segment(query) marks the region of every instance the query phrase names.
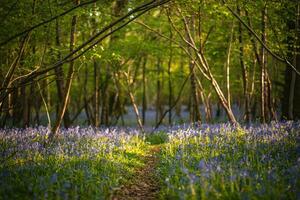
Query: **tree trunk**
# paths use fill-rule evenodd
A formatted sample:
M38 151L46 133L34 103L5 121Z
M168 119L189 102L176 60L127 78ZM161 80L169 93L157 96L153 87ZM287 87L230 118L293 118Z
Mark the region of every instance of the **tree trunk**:
M300 71L300 4L298 1L297 8L296 27L296 31L297 39L295 42L296 46L295 49L294 62L294 66L296 66L297 70ZM293 113L295 121L300 119L300 79L300 75L296 76L294 92L294 104ZM295 73L294 70L293 72Z
M162 101L161 97L162 95L161 75L161 63L162 63L160 59L161 58L158 58L157 65L157 79L156 90L157 88L156 93L157 91L156 98L156 123L158 123L158 122L161 117L163 112L162 104L161 100Z
M94 106L94 126L97 127L100 125L100 121L98 120L100 120L99 111L99 83L98 68L98 64L96 60L94 58L94 91L95 95Z
M141 119L140 118L140 117L137 105L135 101L135 99L130 89L128 87L128 89L130 100L134 109L134 110L136 117L138 125L142 132L144 132L144 130Z
M86 114L87 120L88 125L91 125L92 123L92 121L88 105L89 103L88 99L87 98L88 94L87 90L88 74L88 67L86 63L85 68L84 79L83 88L84 98L83 96L84 105L84 109Z
M231 110L231 102L230 85L230 64L231 50L233 38L234 30L234 24L232 21L232 24L230 36L227 52L227 55L225 65L226 71L225 69L226 73L226 83L227 99L228 105Z
M272 120L273 120L277 121L277 117L274 106L272 94L272 83L268 72L267 75L266 80L267 90L268 91L267 94L268 103L267 104L269 112L270 118Z
M261 123L266 123L266 109L265 105L266 105L265 99L266 95L265 86L265 74L266 70L265 70L267 62L265 49L262 45L261 50L261 75L260 79L261 87L261 100L260 104L261 110ZM266 41L266 5L265 5L261 13L262 27L262 33L261 38L263 43L267 42Z
M172 88L172 84L171 69L173 55L172 42L170 39L169 49L170 47L170 52L168 64L168 84L169 94L168 98L169 110L168 117L169 121L169 125L173 124L172 123L172 108L171 110L172 104L173 92ZM170 32L170 37L172 40L173 35L171 29Z
M199 100L197 88L196 83L196 79L195 64L193 60L190 60L189 67L191 74L190 78L191 90L191 103L190 110L192 123L193 122L201 123L201 117L199 105ZM195 17L193 16L188 19L187 18L187 23L189 23L189 27L191 27L190 33L192 37L195 37ZM193 55L193 50L188 46L189 53L192 55ZM192 43L191 39L187 34L187 40L191 43Z
M108 108L109 95L108 90L109 84L109 80L111 76L109 71L108 67L106 67L105 78L105 79L101 85L103 85L103 89L101 91L102 100L101 103L101 124L104 125L108 125L109 121L108 112L109 109Z
M69 102L70 94L71 87L74 73L74 61L71 61L70 64L65 88L63 101L59 111L59 115L52 130L51 137L52 138L56 135L58 131L65 113L67 107ZM72 18L71 26L70 43L70 52L72 52L74 48L75 44L75 37L76 31L77 17L75 14ZM79 0L75 0L75 4L78 5L79 5L80 1Z
M58 105L57 113L57 117L59 117L59 108L61 105L63 101L65 88L64 87L64 73L62 67L62 65L61 65L54 69L56 79L56 83L58 99L57 107ZM60 28L58 18L56 21L56 45L59 49L61 45L60 38ZM70 118L68 109L66 108L63 118L65 128L69 127L70 122ZM61 58L61 54L59 51L57 57L59 61Z
M142 125L145 125L146 119L147 104L146 95L146 70L147 58L148 57L144 56L142 73L143 88L142 99Z
M282 118L292 120L292 119L296 120L300 120L300 108L299 104L300 100L300 78L294 71L289 68L291 67L286 66L285 77L285 82L282 101ZM287 24L289 32L295 32L297 35L287 37L287 41L289 50L289 59L291 63L295 66L297 70L300 70L300 32L300 4L299 1L295 7L295 14L296 12L295 20L293 19L289 20Z
M250 122L251 121L250 108L250 103L248 89L248 74L246 66L244 60L244 48L243 35L243 31L241 22L239 22L238 27L239 33L238 37L239 43L239 55L240 63L242 71L243 85L244 104L244 119L246 122ZM241 11L239 5L237 8L237 12L241 17Z
M28 96L29 96L27 92L27 90L26 86L23 86L21 89L22 100L23 120L23 125L21 125L25 128L29 126L29 120L30 112Z
M210 102L210 97L211 93L208 94L208 96L205 95L203 87L200 80L196 77L196 79L198 84L199 92L200 96L205 108L206 118L206 123L207 123L211 122L212 118L212 114Z

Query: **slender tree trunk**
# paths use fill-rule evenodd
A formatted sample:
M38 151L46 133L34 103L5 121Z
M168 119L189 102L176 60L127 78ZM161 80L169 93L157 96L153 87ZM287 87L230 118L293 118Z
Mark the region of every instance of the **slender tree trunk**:
M13 105L17 105L18 104L20 105L19 101L17 100L21 99L22 95L22 87L16 90L12 93L13 97ZM20 118L22 114L23 113L19 110L21 109L14 109L13 115L12 117L12 121L13 125L17 124L20 120Z
M175 113L178 118L181 119L181 113L183 105L182 100L183 99L179 98L175 108ZM180 58L180 62L179 73L180 75L184 74L184 56L181 52Z
M97 127L101 124L100 123L99 118L100 120L99 111L99 83L98 68L98 64L96 60L94 58L94 91L95 95L94 108L94 126Z
M300 106L298 106L300 101L300 79L293 70L286 66L285 75L285 82L282 101L282 118L291 120L294 119L300 119ZM299 2L295 7L295 11L296 15L294 19L291 19L287 22L288 32L295 32L296 34L292 36L288 34L287 40L289 52L288 56L291 63L299 70L300 68L300 52L299 48L300 44L300 27L299 29L300 21L300 13Z
M265 90L265 80L266 56L265 48L262 45L261 50L261 75L260 79L261 85L261 105L261 121L262 123L266 123L266 119L265 98L266 91ZM265 5L261 13L262 27L262 34L261 38L264 43L266 42L266 5Z
M44 105L47 117L48 123L47 127L50 128L51 128L51 119L49 109L47 102L47 101L44 97L44 95L41 87L38 81L37 80L37 84L39 91L41 99ZM46 87L42 87L45 88L47 90L48 88ZM45 82L46 81L42 82L45 83Z
M158 123L158 122L161 117L163 112L162 104L161 100L162 101L161 97L162 95L161 75L161 62L160 57L157 62L157 82L156 86L157 91L155 92L157 92L156 97L156 123Z
M94 65L94 126L97 127L100 125L100 100L99 83L99 62L96 57L93 59ZM91 23L93 28L92 35L96 33L97 26L95 17L93 18ZM97 6L95 2L93 6L95 16L97 16L96 13Z
M88 77L89 73L88 75L88 67L86 63L85 68L84 78L83 89L84 95L83 99L84 103L84 109L86 114L87 120L88 125L92 124L92 121L88 105L89 103L88 98L87 100L88 93L87 89Z
M52 100L51 96L50 85L50 80L46 79L46 80L42 82L42 85L46 85L42 87L45 88L46 88L45 94L44 95L46 98L46 104L49 111L50 111L52 107L51 98ZM49 73L49 71L47 74L48 77Z
M124 97L122 90L122 86L120 82L120 76L118 72L115 72L113 75L113 81L116 93L115 92L114 102L112 106L112 110L115 114L115 124L117 124L120 117L121 116L123 115L123 105L124 101L123 100L123 95ZM136 69L138 69L140 64L140 61L138 61L136 65Z
M129 94L130 100L134 109L134 110L136 117L138 125L142 132L144 132L144 130L141 119L139 113L137 105L135 101L135 99L130 89L128 87L129 92L128 90Z
M212 118L212 115L210 101L210 92L208 96L206 96L201 82L199 78L197 77L196 76L196 81L198 85L199 93L205 109L206 119L206 123L207 123L211 122ZM204 49L203 48L205 44L203 43L205 42L202 38L202 13L201 6L199 6L198 11L198 29L199 47L199 51L203 54ZM203 5L204 2L202 0L199 2Z
M272 95L272 83L270 79L269 73L268 72L266 78L267 92L268 90L267 95L268 102L267 104L269 112L270 118L271 119L277 121L277 117L274 106Z
M61 124L62 120L69 102L70 94L71 87L74 73L74 61L71 61L70 64L66 82L66 84L63 101L59 111L59 115L52 130L52 133L51 138L53 138L57 133ZM75 44L75 37L76 31L77 17L75 14L72 18L71 26L70 43L70 52L72 52L74 48ZM80 1L79 0L75 0L75 4L78 5L79 5Z
M101 111L101 124L104 125L108 125L109 121L108 112L109 112L108 110L109 94L108 89L109 85L110 73L108 67L106 68L105 77L105 81L104 79L102 86L103 84L103 89L101 91L102 95L101 93L102 98L101 105L102 110Z
M141 118L139 113L138 106L137 106L132 90L133 92L134 85L138 71L138 67L140 62L139 62L137 67L135 68L134 77L132 78L130 77L130 73L128 72L129 73L124 72L124 73L126 80L127 86L126 84L126 89L130 98L130 100L134 110L134 112L136 116L137 123L141 131L144 133L144 130Z
M29 118L30 112L28 96L29 96L27 92L27 90L26 86L23 86L21 90L22 100L23 116L23 127L25 128L29 126L29 120L30 122Z
M40 116L41 102L42 104L41 99L39 93L37 92L35 96L36 102L33 106L34 106L35 113L35 117L34 120L35 124L40 125ZM37 83L33 85L37 86L35 87L37 87L38 84Z
M296 74L293 70L291 73L291 77L289 91L288 106L289 104L288 109L288 119L294 119L293 113L294 107L294 98L295 88L296 78Z
M250 103L248 91L248 75L247 68L244 61L244 48L243 35L243 31L241 22L239 22L238 27L239 33L238 37L239 43L239 55L240 63L242 71L243 85L244 104L244 112L245 112L244 116L244 120L247 122L251 121L250 108ZM241 17L241 11L239 5L237 8L237 12Z
M143 86L142 103L142 125L145 125L146 119L147 104L146 97L146 68L147 60L147 56L144 56L143 65L142 76Z
M56 68L55 69L56 83L58 99L57 108L57 117L59 117L59 108L63 101L65 88L64 87L64 73L62 67L62 65L61 65ZM59 49L61 46L60 35L61 35L60 31L60 27L58 19L56 21L56 45ZM69 112L67 107L63 117L64 125L67 128L69 126L70 122ZM57 57L60 61L61 57L61 53L59 51Z
M12 117L14 112L14 108L12 107L14 107L13 102L13 95L10 93L8 97L8 109L9 107L8 113L7 113L10 118Z
M172 123L172 108L171 110L172 104L173 92L172 88L172 84L171 69L173 55L172 42L170 39L169 49L170 47L170 52L168 64L168 84L169 94L168 98L169 110L168 117L169 121L169 125L173 124ZM170 32L170 37L172 40L173 35L171 29Z
M203 87L200 80L196 77L197 83L199 87L197 88L199 88L199 92L200 96L205 108L206 118L206 123L207 123L211 122L212 118L212 115L210 101L210 97L211 93L210 92L208 96L205 95Z
M214 77L213 77L211 73L210 75L211 79L211 84L212 84L215 91L216 92L221 104L225 111L230 122L234 124L238 124L238 122L237 122L233 113L231 109L228 105L228 103L223 93Z
M253 104L251 109L251 113L252 119L258 119L258 117L256 117L258 104L256 100L256 99L260 98L258 97L256 97L254 93L255 88L255 84L256 78L255 80L256 66L255 68L256 64L257 63L260 69L260 91L261 89L261 83L262 83L261 79L262 63L262 59L260 55L259 56L259 51L254 37L252 36L250 32L248 32L252 45L255 58L254 63L255 63L254 68L252 80L252 83L250 95L250 99ZM248 24L252 29L252 24L247 10L245 10L245 14L247 18ZM262 118L260 115L260 122ZM260 106L261 104L261 99L260 100ZM260 112L261 114L261 109ZM261 98L261 94L260 97Z
M231 102L230 85L230 62L231 52L233 37L234 31L233 33L234 29L234 23L232 22L231 32L230 34L230 38L227 51L227 56L225 64L226 72L226 83L227 99L229 108L231 109Z
M102 100L101 101L102 105L101 116L101 124L107 125L111 124L112 114L115 108L116 102L118 95L113 91L110 80L115 73L120 70L120 63L114 63L114 66L106 66L105 80L102 92L101 91L101 96ZM128 3L128 0L115 0L113 3L112 13L112 17L114 18L118 18L122 16ZM119 40L124 36L119 32L114 33L116 34L111 35L110 40L110 46L112 46Z
M299 72L300 68L300 2L298 1L297 5L297 9L296 24L296 34L297 38L295 42L295 47L294 64ZM296 76L294 92L294 104L293 113L295 121L300 119L300 97L300 77L298 76Z
M192 122L196 122L200 123L201 121L201 117L199 105L199 100L196 83L196 79L195 64L193 60L190 60L189 67L191 74L190 78L191 86L191 103L190 110L192 121ZM186 21L188 22L191 28L190 33L192 37L195 37L195 17L193 16ZM188 46L189 52L192 56L193 55L193 51L190 46L189 48ZM192 43L191 39L187 34L187 40L191 43Z

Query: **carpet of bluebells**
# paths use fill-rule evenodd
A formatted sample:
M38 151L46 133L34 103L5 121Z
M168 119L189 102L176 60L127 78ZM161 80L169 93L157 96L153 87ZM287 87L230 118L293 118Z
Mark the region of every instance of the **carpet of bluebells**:
M224 124L214 125L203 125L196 127L181 127L172 129L167 132L169 138L162 151L160 171L164 185L161 194L162 199L300 199L300 123L287 122L285 123L272 123L268 125L259 125L239 128Z
M147 149L145 143L136 130L126 129L115 129L71 128L67 130L62 130L58 139L50 145L44 148L45 141L49 133L49 129L41 127L36 128L0 130L0 199L103 199L107 199L113 190L134 175L134 169L143 165L141 158Z
M49 129L44 127L21 129L0 129L0 199L109 199L112 192L129 181L134 180L135 170L145 165L143 158L154 144L160 146L159 163L156 169L160 180L160 199L300 199L300 122L286 122L284 123L273 123L266 125L255 125L244 127L236 127L226 124L177 126L179 127L164 128L154 133L145 135L134 129L126 128L84 128L76 127L60 131L59 137L52 143L45 146L49 133Z

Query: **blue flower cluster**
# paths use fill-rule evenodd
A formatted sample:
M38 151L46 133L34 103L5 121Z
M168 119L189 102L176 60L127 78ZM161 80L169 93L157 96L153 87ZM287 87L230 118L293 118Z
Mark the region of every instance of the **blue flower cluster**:
M169 138L169 143L165 145L161 157L160 172L165 181L162 193L163 198L178 199L286 199L300 199L300 189L300 122L288 122L276 123L274 122L270 124L260 125L254 125L242 127L234 127L229 124L203 125L195 125L176 127L171 128L168 132Z

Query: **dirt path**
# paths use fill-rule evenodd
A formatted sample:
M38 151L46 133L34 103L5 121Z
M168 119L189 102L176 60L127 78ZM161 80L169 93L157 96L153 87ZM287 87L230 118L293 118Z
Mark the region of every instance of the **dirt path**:
M114 194L112 198L112 200L153 200L157 199L157 197L160 187L159 189L159 184L157 178L155 174L155 168L157 164L158 160L157 157L160 150L160 146L154 146L150 149L150 153L144 158L145 160L145 165L141 168L137 169L136 174L133 181L127 185L122 186L121 188L114 192Z

